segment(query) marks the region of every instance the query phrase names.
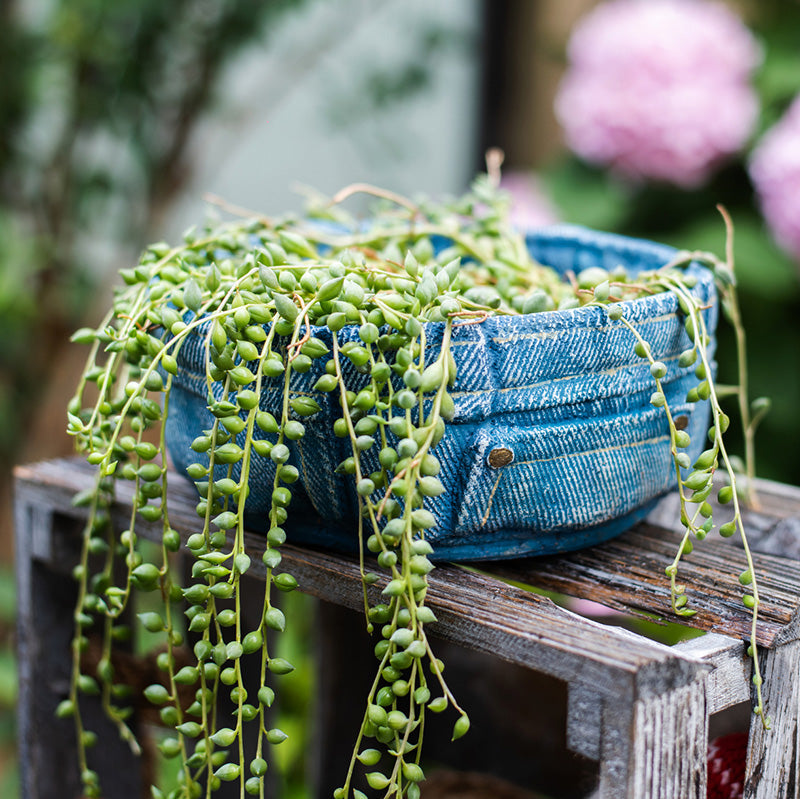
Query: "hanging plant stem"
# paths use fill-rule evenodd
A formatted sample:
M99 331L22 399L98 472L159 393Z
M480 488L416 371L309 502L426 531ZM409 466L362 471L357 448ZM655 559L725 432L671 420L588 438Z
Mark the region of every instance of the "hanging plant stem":
M600 306L632 333L632 348L647 363L656 386L650 403L664 410L685 535L668 571L674 612L690 616L685 586L677 584L679 562L714 527L709 497L715 472L722 467L730 483L719 489L720 502L733 502L733 520L718 527L723 536L739 532L745 547L744 603L752 616L751 650L759 716L765 724L756 637L759 597L730 458L722 440L728 424L713 379L704 313L686 271L693 256L682 252L662 269L634 274L590 268L568 279L531 258L523 238L509 229L507 198L482 177L468 195L443 205L411 200L362 183L344 189L312 219L248 218L187 235L182 246L153 245L123 277L111 311L97 328L83 328L73 337L92 348L75 396L69 405L69 432L98 472L93 488L75 500L88 508L78 580L70 691L57 713L74 719L84 791L89 798L102 795L88 752L96 737L82 723L80 694L99 692L104 709L132 748L137 749L113 670L113 642L128 631L119 622L132 606L133 590L158 592L161 609L138 614L142 627L164 640L156 661L162 676L143 691L171 733L158 744L163 756L180 760L176 785L151 789L155 799L210 798L222 782L234 782L240 794L263 797L270 750L288 737L268 723L277 685L295 666L274 653L270 641L287 627L275 593L297 589L297 579L280 568L292 507L320 477L336 482L336 501L356 529L367 631L373 634L377 671L369 689L355 748L335 799L361 799L361 780L380 796L419 799L424 732L434 716L450 711L454 740L469 731L470 719L448 687L427 633L436 618L426 601L433 560L439 498L448 490L436 452L459 412L452 391L458 377L455 328L505 316ZM629 301L665 293L676 296L690 342L677 367L684 378L696 362L697 384L689 390L688 403L708 400L711 412L710 446L691 464L687 451L690 441L667 401L667 369L625 313ZM185 581L174 579L170 561L183 545L169 518L170 453L197 489L197 526L184 544L193 564ZM256 524L265 536L265 587L257 624L246 630L241 580L252 568L244 533ZM187 448L171 448L168 428L179 393L192 390L202 403ZM128 481L134 494L127 530L115 531L109 513L117 480ZM346 214L338 203L360 191L384 201L368 226ZM310 470L302 458L307 434L324 423L331 447ZM162 543L154 562L146 561L136 534L141 524L160 525ZM84 657L91 634L100 638L98 663L92 674ZM723 281L722 295L736 327L740 322L734 294ZM251 696L244 684L244 662L252 662L259 682ZM232 719L220 719L216 701L227 693L234 710ZM244 746L248 729L253 729L254 752ZM740 375L740 407L748 385ZM724 278L727 272L712 259L710 266ZM744 424L751 435L757 413Z
M722 437L730 421L720 406L711 376L714 371L706 349L709 338L701 310L695 299L680 280L664 273L665 287L675 294L681 307L686 313L686 327L694 346L680 355L686 365L700 358L696 373L701 382L697 388L691 389L686 399L690 402L708 401L711 407L712 425L708 433L712 446L704 451L692 465L685 451L691 442L689 434L677 428L662 382L667 372L665 364L655 360L648 344L638 331L623 315L621 306L615 306L609 312L609 316L620 321L636 338L636 354L648 360L656 389L650 403L664 409L669 428L670 445L677 480L681 522L685 530L674 559L665 571L670 580L672 609L679 616L693 616L696 611L687 607L686 587L677 583L678 568L681 558L693 550L693 540L703 540L713 528L713 507L707 500L714 488L714 476L721 458L728 482L720 491L718 497L722 504L733 503L733 519L719 526L720 535L727 538L739 531L747 566L738 579L748 592L743 595L742 602L751 615L751 643L748 649L753 661L753 681L756 691L756 712L766 729L771 724L765 713L762 692L762 682L757 646L757 628L759 597L754 565L743 522L735 474ZM683 474L691 465L692 471L687 477Z

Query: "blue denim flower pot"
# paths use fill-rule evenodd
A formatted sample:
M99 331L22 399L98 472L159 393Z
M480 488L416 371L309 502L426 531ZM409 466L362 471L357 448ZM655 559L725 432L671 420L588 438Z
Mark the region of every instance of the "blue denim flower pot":
M654 385L647 362L634 354L635 337L618 321L609 320L606 310L594 307L517 316L492 317L481 323L454 327L451 344L459 375L452 391L456 412L434 454L440 459L445 494L425 502L437 520L428 534L438 560L495 559L572 550L612 538L642 518L675 483L665 411L649 404ZM312 391L324 367L317 361L309 372L292 376L293 395L314 395L323 409L305 420L306 436L290 445L293 463L300 471L287 525L290 541L350 551L356 548L357 499L352 478L333 474L337 464L350 454L349 442L331 434L339 408L334 396ZM625 316L651 345L653 356L667 364L668 372L662 383L674 416L681 417L693 441L687 453L694 459L703 448L710 415L707 403L687 404L685 394L696 382L692 368L679 368L678 355L690 345L672 294L664 293L625 302ZM620 265L632 272L661 267L676 255L674 248L564 225L530 234L526 240L534 258L563 272L597 266L611 270ZM181 472L198 457L188 445L213 420L207 408L202 327L181 348L169 409L167 439L176 468ZM254 529L265 528L274 472L270 459L254 458L247 520ZM709 332L715 331L717 310L713 276L699 265L690 265L687 272L698 279L693 291L702 303ZM281 378L266 383L261 406L275 414L281 402ZM432 358L440 346L443 324L429 323L426 332ZM340 343L358 338L356 327L346 327L338 334ZM312 331L330 346L331 332L323 328ZM359 376L353 371L347 376L357 384Z

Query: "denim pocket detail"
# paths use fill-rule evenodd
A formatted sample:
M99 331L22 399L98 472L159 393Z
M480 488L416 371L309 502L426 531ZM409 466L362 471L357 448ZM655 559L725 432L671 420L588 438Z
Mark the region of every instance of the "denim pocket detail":
M529 426L512 416L480 426L472 442L468 467L463 470L459 497L455 500L454 536L475 543L500 531L526 530L533 537L537 532L595 527L630 513L675 486L675 472L670 454L669 431L663 409L650 408L631 414L575 420L562 423ZM685 404L674 406L675 415L687 417L688 431L694 440L687 453L694 459L702 449L708 415L705 408Z

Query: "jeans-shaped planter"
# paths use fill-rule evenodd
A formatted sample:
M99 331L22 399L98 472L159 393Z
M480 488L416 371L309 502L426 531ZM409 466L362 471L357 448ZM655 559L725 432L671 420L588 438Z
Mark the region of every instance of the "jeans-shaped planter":
M620 321L610 321L605 308L594 307L517 316L497 316L478 324L454 326L451 347L459 372L451 392L457 409L436 452L446 493L425 503L438 522L427 534L438 558L453 560L503 558L576 549L614 537L644 516L659 497L676 485L666 415L648 401L655 388L648 362L634 354L635 337ZM335 438L331 428L340 411L336 394L315 393L312 388L325 366L320 358L308 373L292 375L292 395L313 395L323 410L303 420L307 434L298 442L289 442L303 491L295 487L288 528L291 541L351 550L356 546L357 499L352 477L333 473L337 464L351 454L349 441ZM709 420L708 404L687 404L685 394L697 382L692 368L679 368L678 355L690 345L674 295L663 293L625 302L625 317L651 346L653 356L668 366L662 385L672 411L693 439L688 454L693 460L703 448ZM630 273L662 267L676 255L674 248L563 225L529 235L526 241L534 258L564 273L597 266L610 270L622 265ZM182 346L170 403L167 438L177 470L198 458L188 444L214 421L206 406L204 326ZM264 527L275 470L269 458L254 456L248 512L252 528ZM686 271L697 279L693 292L702 306L710 335L715 329L718 308L711 272L693 263ZM261 408L279 415L283 378L264 379ZM429 363L439 350L443 324L429 323L426 330ZM340 343L357 338L357 328L349 325L338 333ZM330 346L332 333L325 327L311 331ZM365 474L377 468L376 456L367 453ZM344 374L357 390L359 375L350 367Z

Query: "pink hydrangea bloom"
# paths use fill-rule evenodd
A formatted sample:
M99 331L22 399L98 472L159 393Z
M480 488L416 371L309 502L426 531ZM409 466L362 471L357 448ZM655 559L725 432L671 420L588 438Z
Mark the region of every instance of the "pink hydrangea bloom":
M757 96L748 79L760 59L760 49L750 32L733 12L721 3L704 0L609 0L591 11L576 25L568 45L569 66L556 98L556 111L571 149L587 161L608 166L633 179L654 179L692 188L702 183L722 160L741 149L752 132L758 113Z
M539 182L535 176L527 172L521 171L513 171L502 174L500 186L511 195L510 222L521 231L553 224L559 221L559 217L552 203L543 191Z
M781 120L765 134L754 151L749 166L749 172L761 205L762 212L778 243L800 261L800 96L798 96Z

